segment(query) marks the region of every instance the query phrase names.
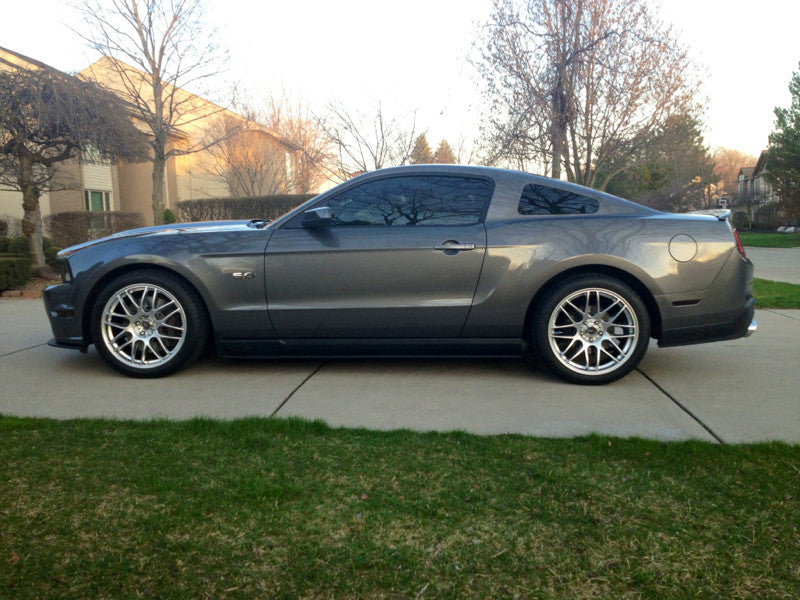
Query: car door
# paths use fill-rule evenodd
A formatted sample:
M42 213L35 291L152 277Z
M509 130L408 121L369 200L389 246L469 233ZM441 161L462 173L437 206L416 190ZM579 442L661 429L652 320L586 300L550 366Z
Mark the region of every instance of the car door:
M312 208L320 218L309 220L308 214L300 215L281 226L270 239L265 256L268 312L278 337L285 339L450 338L459 336L470 309L486 250L486 233L483 221L494 184L489 178L425 175L395 176L373 178L320 201Z

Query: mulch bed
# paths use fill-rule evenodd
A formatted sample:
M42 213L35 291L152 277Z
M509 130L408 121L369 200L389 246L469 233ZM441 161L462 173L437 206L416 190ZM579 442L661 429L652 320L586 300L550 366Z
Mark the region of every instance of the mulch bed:
M60 279L41 278L35 277L28 281L26 285L21 287L20 289L3 291L0 297L5 298L13 298L36 299L41 298L43 289L48 286L59 283Z

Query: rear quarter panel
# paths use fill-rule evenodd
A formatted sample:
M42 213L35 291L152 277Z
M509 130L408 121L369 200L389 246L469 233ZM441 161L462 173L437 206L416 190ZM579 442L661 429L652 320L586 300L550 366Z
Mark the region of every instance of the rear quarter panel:
M574 270L599 266L617 269L635 278L647 289L665 319L672 319L674 302L702 300L733 252L738 258L728 224L713 217L666 214L623 202L610 208L602 204L597 215L539 216L520 216L516 210L521 188L518 181L498 187L487 220L487 254L471 312L462 335L466 337L521 337L529 306L538 293L552 282Z

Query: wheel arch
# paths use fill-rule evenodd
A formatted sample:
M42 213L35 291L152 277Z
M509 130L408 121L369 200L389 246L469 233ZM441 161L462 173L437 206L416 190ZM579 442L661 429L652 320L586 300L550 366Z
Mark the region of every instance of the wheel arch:
M545 282L536 292L528 305L523 326L523 340L530 340L532 333L532 319L541 300L551 288L565 280L577 275L588 274L599 274L617 279L628 285L640 296L646 307L651 324L651 337L658 338L661 333L661 314L654 296L648 287L638 278L631 273L617 267L606 265L594 264L577 266L558 273Z
M129 272L138 271L145 271L158 272L175 278L192 291L198 298L206 320L210 327L211 333L210 340L214 339L214 324L204 295L193 282L178 271L163 265L150 263L129 263L118 266L106 273L95 282L87 295L83 304L82 319L82 333L85 340L94 343L91 333L91 314L98 297L107 284L114 279Z

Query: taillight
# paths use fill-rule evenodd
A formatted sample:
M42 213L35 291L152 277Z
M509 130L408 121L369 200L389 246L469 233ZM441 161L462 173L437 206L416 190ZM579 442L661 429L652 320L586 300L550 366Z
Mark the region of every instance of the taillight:
M743 245L736 229L732 230L734 236L737 248L742 257L746 258L746 253Z

